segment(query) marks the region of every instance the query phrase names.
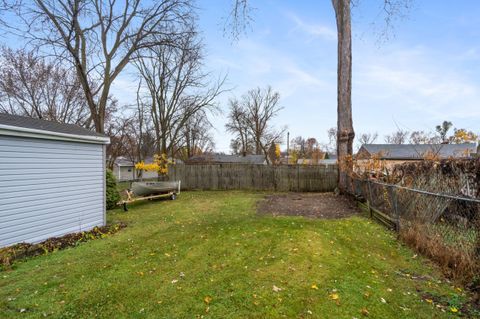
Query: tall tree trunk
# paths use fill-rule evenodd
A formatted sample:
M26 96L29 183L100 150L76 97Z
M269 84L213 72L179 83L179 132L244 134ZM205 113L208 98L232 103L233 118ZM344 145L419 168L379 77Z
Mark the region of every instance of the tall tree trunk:
M351 35L351 25L350 0L331 0L335 11L337 27L338 41L338 57L337 82L337 151L339 167L338 184L341 192L347 191L347 176L351 174L353 170L353 166L352 161L354 133L352 119L352 105L351 101L352 77L352 58Z

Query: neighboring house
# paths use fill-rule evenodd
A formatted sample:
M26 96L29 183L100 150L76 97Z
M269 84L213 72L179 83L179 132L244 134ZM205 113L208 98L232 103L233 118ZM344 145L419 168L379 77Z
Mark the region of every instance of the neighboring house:
M426 158L433 158L444 159L453 158L460 159L471 158L476 151L476 144L468 143L462 144L363 144L356 155L356 167L361 171L370 166L372 159L382 160L382 167L389 169L398 164L414 161L420 161Z
M140 173L142 178L154 178L158 176L157 172L148 171L142 172L137 171L135 168L135 162L124 157L120 157L115 160L113 167L113 172L116 177L118 181L129 181L134 180L140 178ZM149 157L144 160L145 163L152 163L154 158Z
M402 162L407 161L415 161L422 160L429 157L433 157L442 159L453 158L461 159L462 158L471 158L476 152L476 144L470 143L465 143L461 144L366 144L362 145L357 153L356 158L358 160L366 160L374 158L391 161L398 161Z
M2 192L0 199L0 247L22 242L35 243L54 236L61 236L68 233L84 231L106 224L105 192L106 146L110 140L107 136L90 131L77 126L12 115L0 114L0 185Z
M324 153L321 159L314 159L316 158L308 159L298 159L297 162L298 165L332 165L337 164L337 158L336 154L335 154L328 152Z
M123 157L118 157L115 161L112 168L113 173L118 181L121 181L132 180L136 179L136 175L135 171L134 164L132 161L127 159Z
M201 155L196 155L189 158L186 162L186 164L225 164L229 163L244 164L267 165L267 162L264 155L248 155L244 156L236 155L212 154L205 154Z
M313 159L298 159L297 162L298 165L333 165L337 163L337 160L335 159L321 159L317 160Z
M139 171L135 169L135 162L124 157L120 157L115 160L113 167L113 172L116 177L118 181L129 181L141 178L149 179L158 177L157 172L149 171ZM146 164L153 163L153 157L147 157L144 161ZM178 164L184 163L180 160L176 159L174 163Z

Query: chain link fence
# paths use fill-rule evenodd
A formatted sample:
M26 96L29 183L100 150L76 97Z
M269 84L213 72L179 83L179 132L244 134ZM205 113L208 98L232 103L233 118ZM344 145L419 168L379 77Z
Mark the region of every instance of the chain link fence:
M398 232L401 239L421 253L429 257L445 268L453 278L471 282L479 279L480 273L480 199L462 196L456 196L406 187L367 179L349 178L350 191L360 202L364 209L375 219Z

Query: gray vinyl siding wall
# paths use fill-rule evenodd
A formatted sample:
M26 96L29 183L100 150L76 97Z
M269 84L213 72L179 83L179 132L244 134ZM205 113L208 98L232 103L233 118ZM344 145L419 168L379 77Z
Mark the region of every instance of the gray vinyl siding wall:
M105 162L105 145L98 144L7 136L0 135L0 247L22 242L38 242L53 236L59 236L69 233L87 230L105 224L105 210L104 206L105 178L104 170Z

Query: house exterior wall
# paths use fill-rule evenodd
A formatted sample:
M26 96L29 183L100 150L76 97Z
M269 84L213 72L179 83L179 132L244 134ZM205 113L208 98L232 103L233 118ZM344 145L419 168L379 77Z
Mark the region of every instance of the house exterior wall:
M422 160L390 160L386 159L384 160L380 160L380 162L382 166L382 168L386 169L390 171L397 165L402 164L409 162L417 162ZM356 160L354 170L360 173L365 171L369 169L372 163L372 160L371 160L366 159Z
M135 169L134 167L122 166L115 166L116 168L116 174L117 180L122 181L127 181L132 180L136 178Z
M359 150L356 155L356 159L361 160L367 160L371 158L371 154L366 150L365 150L363 146L359 149Z
M105 224L105 145L97 144L0 135L0 247L22 242L38 242L54 236L60 236L68 233L83 231Z
M130 181L138 179L136 169L132 166L122 166L114 165L114 167L113 172L118 181ZM157 172L149 171L144 171L142 174L142 178L146 179L150 179L157 178L158 176Z

